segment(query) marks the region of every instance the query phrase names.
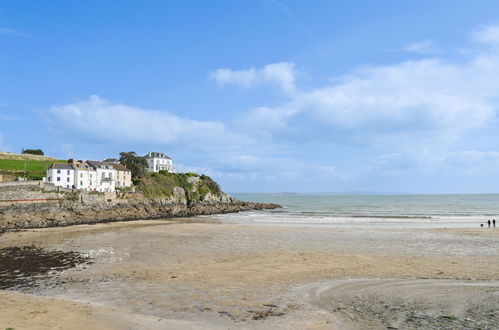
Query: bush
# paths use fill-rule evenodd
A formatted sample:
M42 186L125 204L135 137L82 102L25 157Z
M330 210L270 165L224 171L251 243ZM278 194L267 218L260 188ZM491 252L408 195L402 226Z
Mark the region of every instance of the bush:
M200 185L197 190L200 195L203 196L204 196L210 192L210 188L209 190L208 186L204 185Z
M212 179L208 176L204 175L201 175L200 179L201 179L202 184L206 185L212 194L217 195L221 194L223 193L219 185Z
M65 200L74 201L78 201L79 199L79 194L75 192L71 192L73 193L68 193L64 198Z
M146 198L155 198L172 197L175 186L183 188L186 193L187 200L199 198L200 196L204 196L209 192L215 195L221 194L222 192L218 184L209 177L204 175L200 176L194 173L171 173L167 171L159 171L161 172L148 174L144 177L136 184L137 192L141 192ZM192 176L200 177L200 181L198 183L196 193L194 190L194 185L188 182L189 177L194 177Z
M23 149L22 152L22 154L26 154L39 155L44 155L44 152L40 149Z

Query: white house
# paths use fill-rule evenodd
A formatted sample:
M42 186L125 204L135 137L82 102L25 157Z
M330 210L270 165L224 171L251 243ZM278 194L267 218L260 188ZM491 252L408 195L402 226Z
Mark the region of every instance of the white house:
M117 172L112 165L103 162L93 161L87 161L87 164L91 167L96 171L97 179L97 191L104 192L114 192L116 187Z
M147 171L152 172L158 172L161 170L165 170L169 172L173 172L173 163L172 159L165 154L164 153L156 152L149 152L148 154L144 156L148 164Z
M47 168L46 175L46 181L55 185L56 186L66 188L74 188L75 180L75 171L70 165L66 164L53 164Z
M75 171L75 188L78 189L93 191L97 191L99 187L98 181L97 172L93 167L83 162L79 161L78 162L74 162L70 164Z

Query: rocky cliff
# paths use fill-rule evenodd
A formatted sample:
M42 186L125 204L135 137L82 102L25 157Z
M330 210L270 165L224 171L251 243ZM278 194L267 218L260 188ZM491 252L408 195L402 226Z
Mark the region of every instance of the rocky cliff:
M150 190L133 193L123 191L115 193L102 193L75 191L48 191L42 185L20 186L13 185L0 187L0 232L20 229L35 228L118 221L145 219L152 219L228 213L252 210L279 208L279 205L239 201L224 193L206 179L192 175L187 175L187 179L181 184L165 187L153 183L145 186Z

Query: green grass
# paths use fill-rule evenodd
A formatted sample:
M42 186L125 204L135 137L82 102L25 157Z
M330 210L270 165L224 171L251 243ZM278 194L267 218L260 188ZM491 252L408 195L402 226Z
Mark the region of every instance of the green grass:
M154 198L169 197L173 195L174 188L178 186L184 189L187 194L187 198L196 200L210 192L215 195L221 194L222 192L218 184L209 177L204 175L200 176L194 173L170 173L166 171L161 171L158 173L153 173L143 178L137 185L137 190L143 193L144 196L148 198ZM188 177L199 177L200 179L195 192L194 186L188 182Z
M7 174L11 174L15 176L24 176L25 167L26 165L26 175L28 179L41 179L45 176L46 168L54 162L52 161L22 160L6 159L0 159L0 172ZM56 163L65 163L68 161L62 160L57 160Z

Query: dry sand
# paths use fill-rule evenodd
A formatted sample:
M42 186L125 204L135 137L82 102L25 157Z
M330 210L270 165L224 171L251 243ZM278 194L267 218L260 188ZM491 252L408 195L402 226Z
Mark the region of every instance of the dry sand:
M168 221L164 220L91 225L35 230L0 235L0 247L31 244L51 249L82 252L93 258L93 265L69 269L41 280L29 288L22 288L20 292L0 291L0 327L54 329L99 328L136 329L193 328L259 328L325 329L374 327L425 328L435 326L449 328L479 324L481 328L492 328L499 317L491 306L499 306L499 229L395 229L391 230L369 229L356 230L298 227L247 226L212 222L198 223L187 220Z

